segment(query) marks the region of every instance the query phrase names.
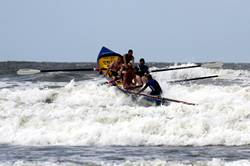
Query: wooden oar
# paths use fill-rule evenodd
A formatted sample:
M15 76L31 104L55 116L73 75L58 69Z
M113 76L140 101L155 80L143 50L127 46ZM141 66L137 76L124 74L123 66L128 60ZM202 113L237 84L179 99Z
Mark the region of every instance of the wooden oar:
M194 105L192 106L196 105L197 105L197 104L184 101L180 100L178 100L167 98L162 97L161 99L164 101L168 101L173 102L180 103L188 105Z
M212 68L221 68L223 64L224 63L218 62L208 62L210 63L199 64L190 66L178 67L171 68L167 68L152 70L149 72L157 72L166 71L177 70L184 69L195 68L199 67Z
M187 79L179 80L168 81L168 83L173 83L186 82L190 81L199 80L213 78L219 77L219 75L210 75L212 76L207 76L201 77L191 78ZM115 82L115 80L111 80L109 81L103 82L98 85L100 85L111 84Z
M17 70L17 74L20 75L29 75L41 73L50 72L65 72L65 71L69 72L76 71L95 71L99 69L93 68L83 68L81 69L62 69L48 70L30 69L21 69ZM166 71L175 70L184 69L200 67L213 68L220 68L223 64L219 62L209 62L211 63L207 63L195 65L183 67L168 68L162 69L158 69L150 71L151 72L157 72ZM104 68L100 70L106 70Z
M69 72L76 71L95 71L99 69L93 68L83 68L81 69L62 69L50 70L46 70L30 69L21 69L17 70L17 74L20 75L28 75L41 73L50 72L66 72L71 71Z
M184 101L180 100L172 99L158 96L154 96L140 93L139 94L137 93L133 93L136 95L144 96L153 98L162 100L163 101L168 101L173 102L180 103L188 105L197 105L197 104Z
M180 80L168 81L170 83L186 82L188 81L199 80L211 78L215 78L220 76L218 75L210 75L212 76L208 76L200 77L192 78Z

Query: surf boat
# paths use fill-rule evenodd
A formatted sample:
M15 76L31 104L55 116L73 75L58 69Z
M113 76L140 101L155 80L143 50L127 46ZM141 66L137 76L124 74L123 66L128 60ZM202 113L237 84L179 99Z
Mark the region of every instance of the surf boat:
M132 90L128 90L123 88L122 83L121 81L117 81L114 83L113 81L113 83L117 88L120 91L132 97L132 99L140 104L147 105L168 105L169 103L169 101L168 101L163 98L159 96L154 96L147 94L143 93L137 94L136 91ZM103 46L98 56L97 61L98 66L100 74L101 74L109 81L112 79L108 76L105 76L104 73L106 73L107 70L110 65L120 57L122 57L120 54L113 51Z

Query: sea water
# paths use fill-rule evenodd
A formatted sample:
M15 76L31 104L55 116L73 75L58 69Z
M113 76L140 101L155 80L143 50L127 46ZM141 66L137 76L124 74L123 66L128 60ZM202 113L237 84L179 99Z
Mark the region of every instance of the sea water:
M114 87L101 84L107 80L94 72L66 72L46 73L24 76L18 76L11 68L2 68L0 73L0 165L32 166L43 165L128 165L141 165L218 166L250 165L250 64L225 64L222 69L215 69L197 68L153 73L153 77L158 80L163 90L163 97L191 102L198 105L193 106L176 103L171 103L167 106L145 106L136 102L129 96L119 91ZM179 83L168 83L170 81L198 77L208 76L210 75L221 75L218 78ZM150 69L169 66L169 64L157 64L151 64ZM21 62L19 68L23 67ZM46 68L48 64L43 64ZM187 66L193 64L183 64Z

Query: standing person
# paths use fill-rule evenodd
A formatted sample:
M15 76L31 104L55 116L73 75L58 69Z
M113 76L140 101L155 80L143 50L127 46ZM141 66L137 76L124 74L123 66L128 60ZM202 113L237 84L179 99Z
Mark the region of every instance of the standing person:
M132 69L134 70L134 66L133 65L134 61L133 50L129 49L127 54L123 55L123 64L119 72L123 81L123 85L125 89L129 89L130 86L135 76L134 75L134 71L132 73Z
M140 90L139 91L138 93L137 91L138 94L145 90L147 87L150 87L151 91L150 95L154 95L159 96L162 94L162 90L158 82L154 79L153 80L152 76L149 74L146 75L147 79L147 82L145 86Z
M138 84L138 86L144 86L142 85L146 84L147 81L145 75L148 74L149 74L148 66L144 64L146 63L145 62L144 58L141 58L139 62L139 64L136 68L136 81Z
M128 50L128 53L123 56L123 58L124 64L126 68L128 67L128 65L127 67L128 63L134 64L134 61L133 50L129 49L131 50Z

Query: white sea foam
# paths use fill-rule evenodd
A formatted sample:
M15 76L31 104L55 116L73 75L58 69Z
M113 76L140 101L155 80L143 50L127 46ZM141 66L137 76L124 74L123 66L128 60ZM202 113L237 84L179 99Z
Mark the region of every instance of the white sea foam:
M179 73L172 72L163 72L154 74L164 90L163 96L170 98L182 100L197 103L197 106L189 106L172 102L169 106L149 107L143 107L133 102L131 98L120 92L114 87L101 86L97 85L104 80L98 77L94 82L90 80L86 81L76 82L72 81L66 85L63 83L54 83L61 86L56 88L49 88L53 83L43 82L32 83L28 82L22 86L21 84L12 88L4 88L0 89L0 139L1 143L8 143L26 145L139 145L193 145L197 146L210 145L243 145L250 144L250 87L234 84L225 86L209 84L190 84L187 86L176 84L169 84L165 81L174 78L184 78L185 73L192 78L205 74L227 73L231 70L220 70L201 69L189 71L187 70ZM244 76L248 82L249 73L245 71L235 79ZM239 71L233 72L237 74Z
M192 78L199 77L209 76L214 75L218 75L219 77L215 79L217 79L221 80L221 79L229 81L236 80L240 80L244 83L250 83L250 71L245 70L241 70L223 69L218 69L194 68L190 68L192 69L177 70L167 71L163 72L153 73L153 77L154 75L156 78L161 80L161 81L166 83L171 80L176 80ZM191 64L189 64L185 66L189 66Z

